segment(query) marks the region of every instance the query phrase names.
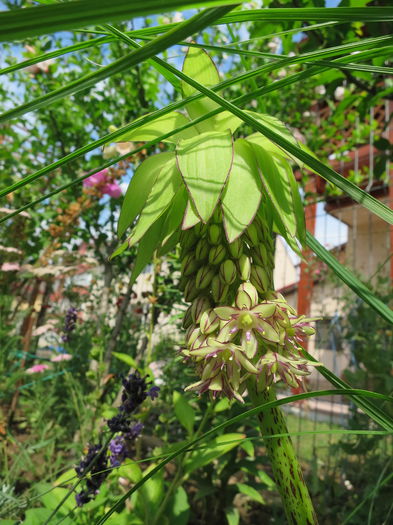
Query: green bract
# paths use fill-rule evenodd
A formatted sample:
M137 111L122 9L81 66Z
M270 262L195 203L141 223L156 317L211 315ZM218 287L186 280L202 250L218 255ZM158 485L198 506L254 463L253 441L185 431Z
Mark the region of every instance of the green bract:
M179 229L185 230L214 219L214 213L222 211L225 233L228 243L233 243L243 234L263 207L264 217L271 217L273 229L282 235L294 249L299 250L295 237L302 243L305 235L303 208L297 186L287 154L260 134L253 134L248 138L235 139L233 134L241 123L240 119L227 112L223 112L170 137L167 141L174 145L175 151L153 155L142 163L135 172L127 191L119 219L118 232L120 238L130 226L132 230L127 240L116 251L113 256L120 255L127 247L140 243L138 258L133 274L135 280L156 249L161 256L174 247L179 239ZM119 137L117 141L149 141L163 133L175 129L216 108L216 104L208 99L203 98L186 105L187 115L174 111ZM205 51L191 47L184 61L183 72L207 87L219 83L219 75L214 64ZM297 143L284 125L273 117L249 112L258 120L292 143ZM183 96L194 95L194 88L182 82ZM222 262L213 253L212 264Z

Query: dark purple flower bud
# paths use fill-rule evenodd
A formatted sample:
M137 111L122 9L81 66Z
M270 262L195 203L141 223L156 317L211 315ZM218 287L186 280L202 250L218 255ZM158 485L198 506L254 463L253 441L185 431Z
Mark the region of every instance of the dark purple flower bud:
M126 439L130 440L134 440L135 439L139 436L142 431L144 426L143 424L139 422L132 426L129 431L126 435Z
M75 497L76 503L78 507L82 507L82 506L90 501L90 496L88 492L86 491L81 491L81 492L76 494Z
M153 400L158 397L160 389L158 386L152 386L147 393L147 397L148 396Z

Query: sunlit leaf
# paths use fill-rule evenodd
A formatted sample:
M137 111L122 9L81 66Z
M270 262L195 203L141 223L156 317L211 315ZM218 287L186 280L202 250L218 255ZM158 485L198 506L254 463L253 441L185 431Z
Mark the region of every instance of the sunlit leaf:
M130 282L132 284L134 283L139 275L147 265L151 262L154 253L160 243L162 235L162 229L165 219L165 213L154 222L143 236L139 243L137 255L132 271Z
M219 83L220 79L218 71L214 63L208 54L202 49L190 47L185 58L183 66L183 72L188 76L194 79L207 87L211 87ZM219 107L216 103L207 98L203 98L199 100L191 103L186 106L187 111L191 118L194 119L207 113ZM199 132L211 131L215 129L215 116L196 125ZM197 90L186 83L182 81L182 88L184 97L192 96Z
M279 160L273 157L265 150L260 146L255 144L251 144L255 154L263 185L276 211L280 216L285 227L290 236L294 237L296 233L296 220L293 209L291 189L286 176L286 173L278 167Z
M123 203L118 223L118 236L121 237L129 226L130 226L143 209L150 193L163 166L175 156L170 152L166 152L148 157L135 171L129 184Z
M177 160L180 171L196 210L202 221L207 222L212 215L217 204L231 169L233 157L233 144L231 132L210 132L201 134L194 138L180 141L177 147Z
M222 205L224 218L223 221L227 239L230 243L240 236L253 220L257 212L261 199L261 185L258 170L252 148L245 140L240 139L235 142L234 149L234 156L233 165L222 198Z
M188 118L179 112L175 111L162 116L151 122L142 125L131 131L124 134L117 138L115 142L142 141L149 141L161 136L168 131L173 130L190 122ZM179 134L175 134L168 138L162 141L176 143L179 138L190 138L196 135L197 131L191 127ZM139 120L135 120L135 124L137 124ZM115 129L111 129L113 132Z
M167 210L178 189L182 183L179 171L177 167L174 154L172 152L170 160L163 165L157 177L149 194L144 207L134 228L128 241L130 246L135 245L143 236L155 221L160 218L163 213Z

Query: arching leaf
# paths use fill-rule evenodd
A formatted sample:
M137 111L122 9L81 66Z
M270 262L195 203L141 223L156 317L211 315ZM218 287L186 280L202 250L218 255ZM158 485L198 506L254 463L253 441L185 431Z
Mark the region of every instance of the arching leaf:
M179 187L182 183L175 159L173 154L173 158L166 163L161 169L152 188L138 221L129 239L129 246L133 246L137 243L156 220L160 218L162 214L166 211Z
M144 161L136 170L128 186L122 207L118 223L118 236L121 237L129 226L130 226L142 210L145 204L149 194L162 168L175 155L171 152L167 152L151 156Z

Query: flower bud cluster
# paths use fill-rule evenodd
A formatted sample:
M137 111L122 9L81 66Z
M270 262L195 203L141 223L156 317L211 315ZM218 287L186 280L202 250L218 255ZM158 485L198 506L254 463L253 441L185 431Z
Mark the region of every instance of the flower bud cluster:
M146 376L142 378L137 370L126 378L122 378L123 388L121 398L121 404L116 415L107 421L107 425L112 434L112 439L106 445L96 444L90 444L86 456L80 462L75 469L78 477L84 480L85 488L75 495L77 505L82 506L92 500L99 492L100 487L109 474L108 461L112 468L120 466L127 457L131 457L132 445L143 429L143 423L131 423L132 416L148 397L154 399L158 397L159 387L151 385ZM102 435L100 441L104 441ZM113 436L114 432L119 434Z
M259 215L240 237L231 243L227 242L220 214L216 212L212 220L206 225L198 225L182 233L181 267L182 271L181 285L186 301L192 302L183 319L183 327L187 329L184 355L195 362L201 379L186 389L202 392L209 391L214 397L221 394L242 401L248 376L255 375L262 390L275 382L281 380L292 387L299 387L304 376L310 373L308 366L318 364L304 358L301 345L304 337L315 333L308 318L298 316L295 311L273 287L274 245L268 222Z

